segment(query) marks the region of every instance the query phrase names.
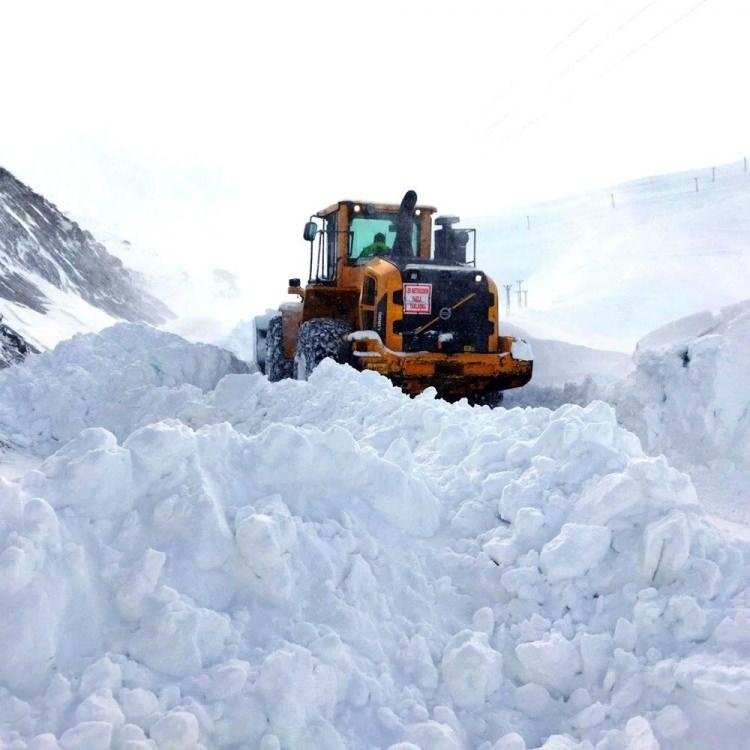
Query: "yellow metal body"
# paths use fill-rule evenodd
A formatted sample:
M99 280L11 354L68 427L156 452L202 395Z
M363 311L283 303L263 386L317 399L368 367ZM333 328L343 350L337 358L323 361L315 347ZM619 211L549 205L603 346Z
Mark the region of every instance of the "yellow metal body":
M352 336L353 352L362 369L372 369L390 378L412 396L431 386L436 387L441 394L449 399L455 399L474 394L523 386L530 380L532 371L531 361L513 359L511 351L513 339L509 337L499 337L506 350L495 353L465 353L443 354L439 352L424 352L402 353L388 349L377 334L372 331L360 336Z

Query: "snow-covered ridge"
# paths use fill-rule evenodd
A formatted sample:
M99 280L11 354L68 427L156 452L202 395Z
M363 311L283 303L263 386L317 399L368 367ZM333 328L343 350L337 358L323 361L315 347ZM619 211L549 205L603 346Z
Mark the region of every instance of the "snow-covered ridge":
M472 221L479 227L479 263L500 284L524 280L530 308L518 310L514 291L511 297L511 321L539 337L560 339L598 348L631 352L637 341L653 329L698 310L731 304L747 298L750 273L750 247L747 241L750 231L750 174L742 162L717 166L714 181L711 169L657 176L529 207L521 211L507 211L495 217ZM699 182L699 192L695 191L695 177Z
M87 317L105 325L113 319L161 323L171 314L163 304L143 290L138 279L87 232L63 215L56 207L18 180L5 169L0 168L0 295L7 320L27 339L46 346L59 340L52 325L45 331L39 320L48 315L58 319L61 332L67 335L86 328Z
M138 326L119 326L96 336L84 336L0 374L0 387L26 396L3 406L0 434L29 447L44 461L16 481L0 481L0 740L19 748L76 750L198 748L456 750L672 750L695 747L743 748L750 716L747 569L742 550L706 522L689 479L661 458L648 458L607 404L505 410L440 402L429 392L410 400L380 376L324 362L307 382L270 383L258 374L233 374L231 360ZM85 415L67 434L57 433L76 411ZM69 413L57 402L76 399Z

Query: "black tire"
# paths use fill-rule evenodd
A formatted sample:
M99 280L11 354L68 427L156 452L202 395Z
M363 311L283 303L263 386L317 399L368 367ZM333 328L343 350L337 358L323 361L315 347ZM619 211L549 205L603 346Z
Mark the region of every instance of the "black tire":
M351 355L351 347L344 337L352 331L352 326L344 321L323 318L308 320L300 326L297 343L297 348L294 360L294 378L301 380L307 380L314 369L324 359L329 357L340 363L346 363L350 361Z
M265 371L270 382L276 382L286 378L292 378L293 361L285 357L283 351L282 317L279 315L274 317L269 321L265 345Z
M266 375L266 364L265 359L266 345L266 341L268 329L268 319L257 317L254 319L255 335L254 348L255 358L255 362L260 372Z
M479 406L486 405L494 408L502 404L504 395L502 391L491 391L481 394L476 394L468 398L470 404L473 406Z

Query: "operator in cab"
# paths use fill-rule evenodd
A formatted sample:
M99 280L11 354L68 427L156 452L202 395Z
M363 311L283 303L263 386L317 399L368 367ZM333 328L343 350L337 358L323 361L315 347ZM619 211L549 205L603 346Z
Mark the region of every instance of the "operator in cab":
M391 250L386 243L384 233L379 232L374 235L373 242L365 247L363 249L359 257L370 257L390 254Z

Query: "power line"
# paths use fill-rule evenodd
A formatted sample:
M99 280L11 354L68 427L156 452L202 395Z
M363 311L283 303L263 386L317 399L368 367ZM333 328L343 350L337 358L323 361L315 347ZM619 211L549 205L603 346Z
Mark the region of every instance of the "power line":
M591 17L587 17L575 27L558 42L545 53L544 57L548 57L561 47L584 26L587 24Z
M624 29L644 14L660 0L650 0L648 3L618 26L594 45L584 54L569 65L550 82L554 82L565 76L570 70L574 68L615 37Z
M613 0L603 0L596 8L596 9L575 26L556 42L543 54L541 59L546 59L553 55L556 51L562 47L572 38L592 19L599 15L604 7L610 4ZM491 110L493 106L502 99L504 95L515 89L523 82L529 78L529 74L519 77L512 81L493 97L488 104L482 108L486 111ZM483 134L492 130L510 117L511 112L507 112L499 119L490 125L482 131Z
M564 77L572 70L576 68L598 50L613 39L632 23L638 19L660 0L651 0L611 30L583 54L567 65L558 73L544 82L539 88L544 89ZM610 0L606 0L599 7L597 11L589 15L570 32L563 37L560 41L547 51L544 57L548 57L554 50L561 46L581 29L590 20L599 14L604 6L609 4ZM513 113L512 107L500 117L482 130L481 135L486 136L494 132L509 119ZM533 121L523 126L524 130L540 117L536 117ZM498 100L499 96L493 99L493 104Z
M601 38L582 55L570 63L561 71L556 75L544 83L542 87L547 87L565 77L569 72L577 67L603 46L609 42L619 34L626 28L644 14L660 0L650 0L646 4ZM510 118L511 112L507 112L502 118L496 121L482 132L489 134ZM537 117L529 123L524 126L524 129L540 118ZM576 30L581 28L584 24L579 24Z
M613 38L660 0L649 0L648 3L604 36L585 53L568 65L559 73L543 82L542 87L546 87L560 79L590 56L597 50ZM543 55L543 59L547 58L576 34L593 18L601 14L602 9L612 0L604 0L596 10L579 23L556 43ZM512 108L482 130L482 135L488 135L494 131L511 117L513 111ZM524 79L518 79L492 100L487 109L489 109L501 98L502 94L517 87L519 81Z
M599 73L596 77L601 78L605 77L613 70L629 60L654 41L666 33L705 4L709 0L700 0L696 4L663 27L639 44L618 61ZM510 132L500 143L510 142L540 121L549 116L559 105L576 97L577 92L571 92L556 103L556 105L536 115L522 125ZM628 24L659 0L653 0L624 23L621 27ZM503 121L508 120L510 113L503 117Z
M543 57L545 58L550 56L566 43L570 39L578 33L596 14L592 14L578 24L568 33L550 48L548 50ZM606 5L609 0L607 0L601 5Z
M652 42L667 32L693 13L700 7L705 4L709 0L700 0L684 13L661 29L635 48L624 57L606 69L602 75L606 75L614 69L627 61L637 54Z

